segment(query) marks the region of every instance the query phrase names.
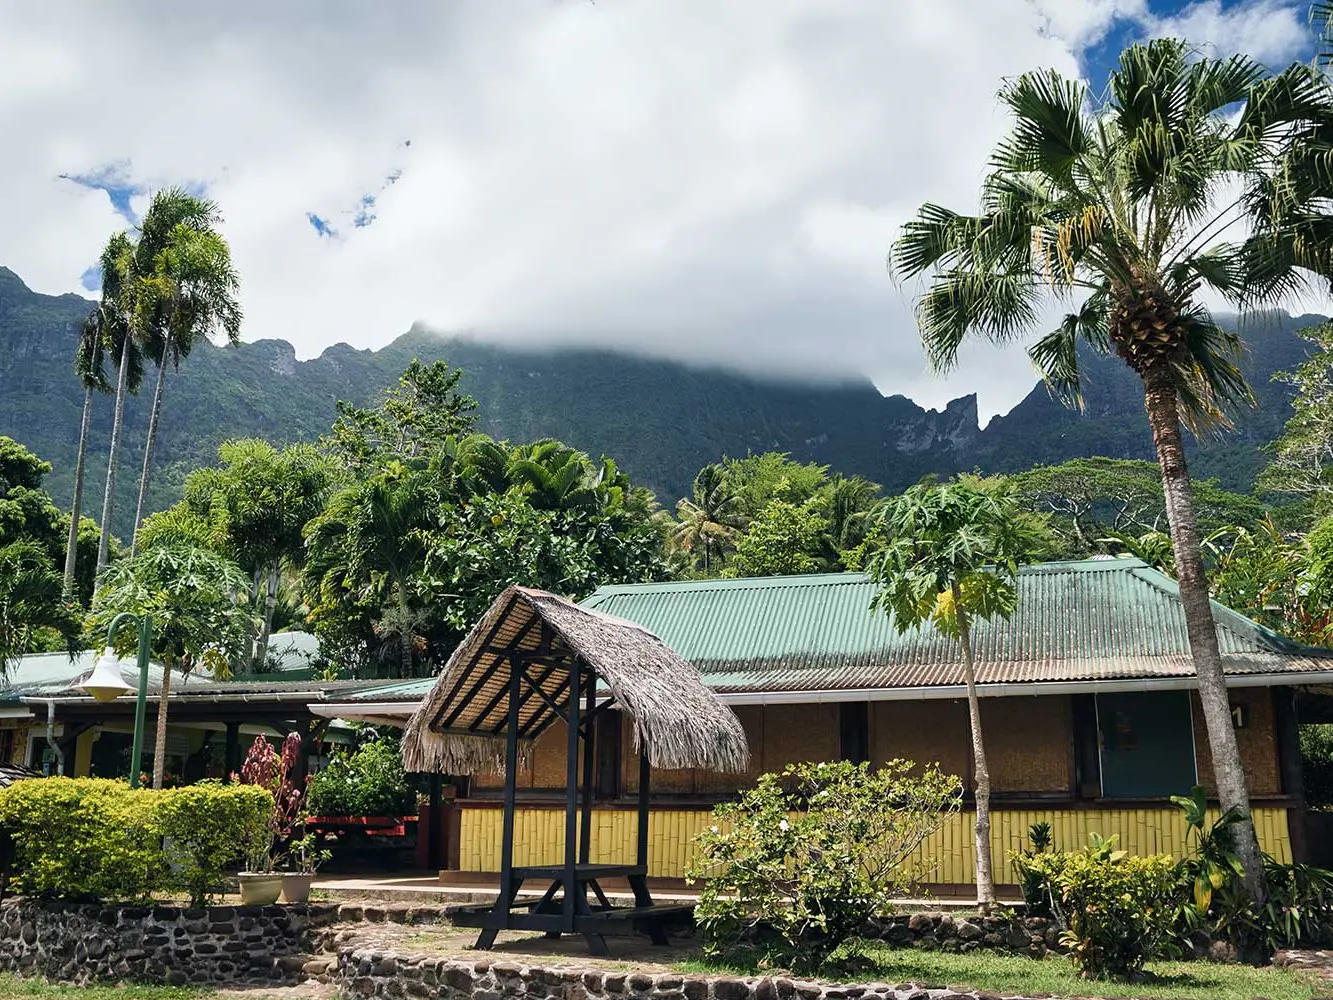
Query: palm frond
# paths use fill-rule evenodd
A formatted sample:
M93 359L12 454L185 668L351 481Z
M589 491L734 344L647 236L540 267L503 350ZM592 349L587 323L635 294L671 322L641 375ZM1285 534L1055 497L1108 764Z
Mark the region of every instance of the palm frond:
M918 303L917 318L923 345L930 365L935 371L947 371L956 364L958 351L970 332L977 332L996 343L1008 342L1025 332L1036 321L1040 290L1028 274L1021 271L1009 273L992 273L977 271L951 271L937 275Z

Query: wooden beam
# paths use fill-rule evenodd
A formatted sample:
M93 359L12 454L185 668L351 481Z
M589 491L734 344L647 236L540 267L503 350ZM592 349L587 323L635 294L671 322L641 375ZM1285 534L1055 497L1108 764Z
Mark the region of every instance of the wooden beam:
M439 725L445 708L451 704L457 696L469 674L469 670L463 670L449 694L441 703L441 709L431 724L431 728ZM517 603L517 594L511 596L510 600L488 633L482 645L488 646L500 629ZM475 665L481 654L477 652L468 668Z
M506 661L506 657L497 656L473 686L466 696L459 699L457 706L447 717L439 719L435 725L440 729L447 729L456 721L458 716L478 695L484 686ZM503 686L492 698L477 716L477 723L486 718L499 704L506 694ZM519 642L540 619L534 614L514 638L513 643ZM511 661L511 672L516 665ZM475 729L476 723L468 728Z

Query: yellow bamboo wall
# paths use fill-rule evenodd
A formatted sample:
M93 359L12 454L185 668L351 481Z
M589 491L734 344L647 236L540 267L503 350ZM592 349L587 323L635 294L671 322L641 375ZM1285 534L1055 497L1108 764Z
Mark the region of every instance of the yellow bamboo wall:
M1167 853L1178 857L1186 852L1184 824L1176 808L1074 809L1005 810L992 812L991 844L998 881L1012 881L1006 855L1027 845L1028 826L1040 821L1050 822L1057 848L1075 849L1088 844L1090 832L1106 837L1119 834L1119 846L1135 854ZM693 838L713 821L708 810L652 810L649 819L649 876L682 878L693 858ZM936 866L927 881L945 884L973 884L975 865L973 833L974 813L956 815L920 849L920 858ZM516 814L514 862L518 865L553 864L563 862L565 814L562 808L520 808ZM461 871L498 872L500 868L502 811L497 807L465 807L461 814L459 862ZM593 809L592 862L633 863L637 841L637 815L634 811ZM1281 862L1291 861L1286 812L1283 808L1256 808L1253 812L1261 846Z

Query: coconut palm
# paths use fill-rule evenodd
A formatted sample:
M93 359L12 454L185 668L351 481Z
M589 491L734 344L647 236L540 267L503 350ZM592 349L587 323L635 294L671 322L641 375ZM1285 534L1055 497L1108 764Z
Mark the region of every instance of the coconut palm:
M134 291L133 326L161 347L156 357L158 369L146 441L130 554L134 554L138 528L142 522L168 362L176 369L197 343L219 329L232 345L239 341L241 311L236 298L240 278L231 263L229 246L214 228L222 219L215 203L190 196L180 189L166 189L156 195L143 223L138 258L149 267L141 269Z
M1327 264L1329 240L1316 238L1329 224L1313 191L1326 181L1323 162L1308 153L1333 118L1333 95L1318 70L1297 64L1275 76L1247 57L1199 58L1178 40L1155 40L1123 51L1103 103L1094 104L1084 83L1049 72L1030 72L1005 85L1000 96L1012 119L1011 133L995 148L983 187L981 215L965 216L930 202L920 207L892 247L889 266L898 277L930 276L916 306L926 358L936 371L954 367L961 346L976 335L1003 344L1032 332L1048 304L1067 303L1073 308L1055 330L1032 343L1028 353L1054 392L1078 403L1079 363L1086 354L1116 354L1141 380L1163 482L1182 599L1221 803L1244 813L1237 838L1250 894L1264 896L1262 860L1253 830L1200 550L1193 497L1182 445L1181 423L1197 431L1224 426L1228 409L1253 399L1237 364L1243 345L1237 336L1215 324L1202 299L1208 293L1245 312L1278 301Z
M84 388L84 399L74 478L74 488L64 568L64 592L68 596L74 593L77 564L77 552L87 445L91 421L93 396L94 391L108 393L114 391L106 373L106 356L109 351L114 358L122 358L127 331L118 313L103 301L96 304L84 323L76 352L74 370ZM137 393L142 377L142 355L136 351L129 353L126 386L129 393Z
M685 552L701 554L703 572L707 576L711 571L714 558L721 558L728 548L733 547L748 521L742 513L744 499L732 487L725 470L720 464L712 463L703 467L694 479L691 498L682 498L677 503L677 520L671 528L670 536L673 543Z

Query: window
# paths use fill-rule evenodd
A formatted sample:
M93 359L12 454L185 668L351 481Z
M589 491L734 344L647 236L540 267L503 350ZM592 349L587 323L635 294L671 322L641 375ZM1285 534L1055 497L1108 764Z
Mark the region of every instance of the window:
M1100 750L1101 794L1107 798L1156 798L1187 793L1197 781L1192 715L1189 694L1183 691L1101 694L1097 695L1097 719Z
M868 703L840 703L839 710L840 755L843 760L856 764L866 763L869 759L869 736Z

